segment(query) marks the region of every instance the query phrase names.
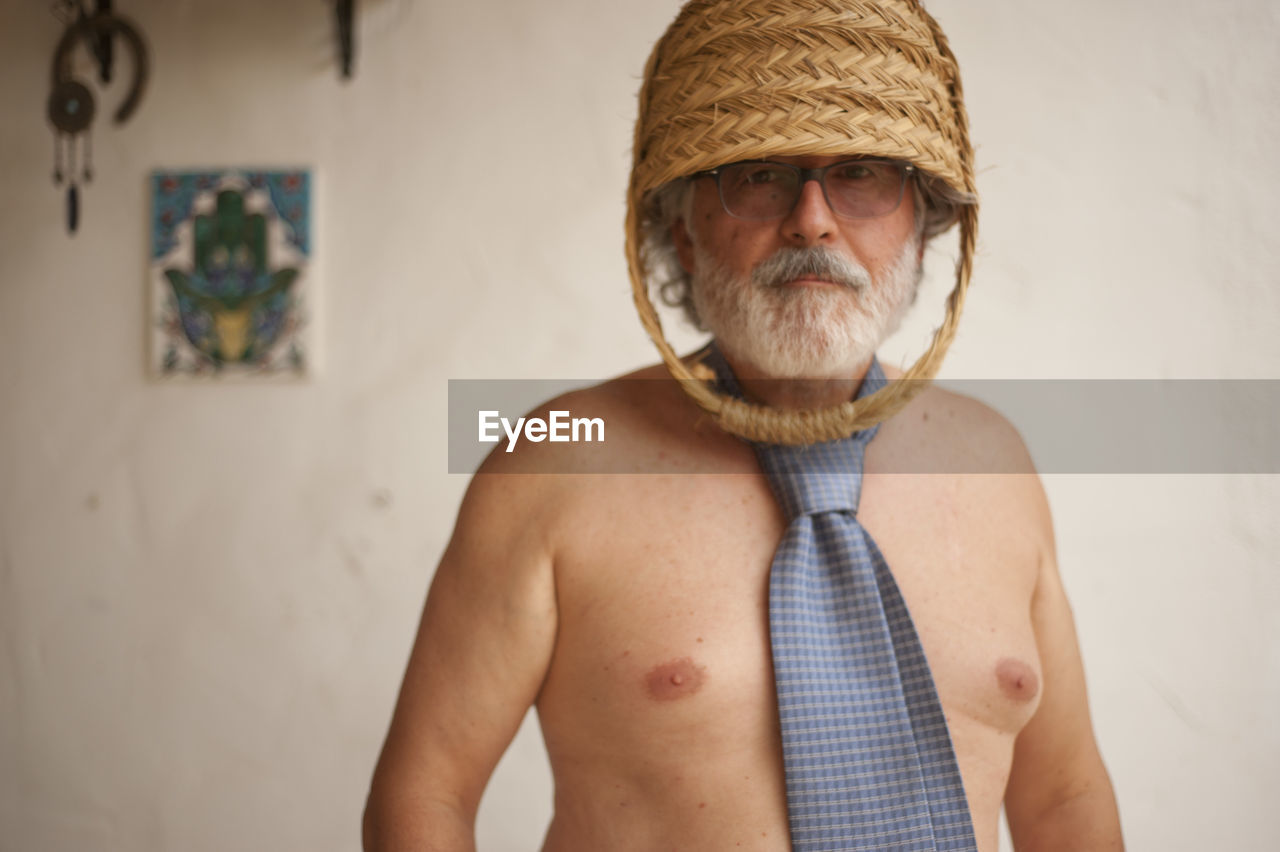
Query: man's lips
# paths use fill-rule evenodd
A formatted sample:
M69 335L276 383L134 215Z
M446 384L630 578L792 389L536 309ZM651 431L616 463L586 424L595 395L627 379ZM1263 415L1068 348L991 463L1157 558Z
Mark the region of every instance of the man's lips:
M826 287L835 288L842 288L846 285L824 278L807 276L803 276L786 282L782 282L779 286L785 287L820 288Z

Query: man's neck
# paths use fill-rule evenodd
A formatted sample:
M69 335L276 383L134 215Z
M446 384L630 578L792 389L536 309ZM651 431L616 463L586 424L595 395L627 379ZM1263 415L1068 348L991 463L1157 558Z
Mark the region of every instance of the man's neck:
M805 378L779 378L722 352L747 400L767 405L774 408L799 410L828 408L854 399L871 363L871 357L846 373L835 374L829 377Z

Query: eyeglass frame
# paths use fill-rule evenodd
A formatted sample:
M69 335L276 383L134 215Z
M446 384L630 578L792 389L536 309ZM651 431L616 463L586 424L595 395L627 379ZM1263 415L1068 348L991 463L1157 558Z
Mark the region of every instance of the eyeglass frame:
M901 206L908 181L918 173L916 166L907 162L883 158L867 158L854 157L820 167L806 168L797 165L770 160L741 160L690 174L687 179L691 181L706 177L714 177L721 207L727 215L738 220L759 222L780 221L793 212L803 193L804 186L811 180L818 181L825 203L838 218L855 221L875 219L890 215ZM787 168L799 174L800 179L795 200L787 211L775 217L757 218L740 216L732 212L725 201L721 179L722 170L737 166L752 164L763 164ZM870 216L848 216L837 212L828 194L825 179L827 172L835 167L846 166L851 163L871 163L891 165L901 170L902 178L897 199L892 207L884 212Z

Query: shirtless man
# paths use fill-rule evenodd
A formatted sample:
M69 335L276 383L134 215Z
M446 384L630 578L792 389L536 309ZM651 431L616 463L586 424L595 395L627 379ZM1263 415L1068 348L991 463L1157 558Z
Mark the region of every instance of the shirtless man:
M770 564L786 524L749 444L719 428L659 365L546 405L606 421L609 474L587 472L598 459L578 445L521 442L514 453L494 452L470 484L452 539L436 573L365 813L365 846L372 850L473 850L475 813L487 780L530 705L536 706L555 779L555 813L542 847L549 852L600 850L788 850L791 846L768 618ZM1019 437L1001 417L970 399L930 388L883 424L867 448L858 518L886 556L917 626L950 731L980 851L994 852L1002 803L1018 850L1121 850L1115 797L1094 740L1071 613L1060 582L1047 503ZM895 207L872 217L850 218L833 211L831 173L799 180L777 218L730 215L719 175L695 171L651 194L648 226L691 279L690 304L711 331L749 399L778 409L823 408L853 397L877 346L912 301L924 242L948 218L946 190L899 164L903 185ZM816 170L866 153L851 139L846 151L771 153L768 161ZM793 250L818 250L819 264L763 284L752 275ZM839 286L847 264L866 271L866 286ZM809 313L787 313L783 300L814 305Z

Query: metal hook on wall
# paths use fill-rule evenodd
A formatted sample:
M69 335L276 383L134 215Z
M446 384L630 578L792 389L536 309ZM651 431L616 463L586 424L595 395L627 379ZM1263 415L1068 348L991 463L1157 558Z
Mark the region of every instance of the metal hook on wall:
M98 0L94 14L88 14L80 6L78 18L67 26L55 50L52 66L52 89L47 106L47 116L55 131L55 185L61 186L65 177L69 183L67 193L67 227L71 234L78 229L79 211L77 171L86 183L92 180L89 128L97 110L91 90L83 83L73 78L71 65L73 52L78 45L85 44L97 60L99 77L104 82L111 81L114 58L114 43L117 37L123 40L133 59L133 79L125 98L112 117L116 124L123 124L137 110L149 77L149 57L145 43L133 23L113 12L111 0ZM82 146L83 169L76 168L76 138L82 134L84 138Z

